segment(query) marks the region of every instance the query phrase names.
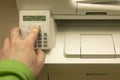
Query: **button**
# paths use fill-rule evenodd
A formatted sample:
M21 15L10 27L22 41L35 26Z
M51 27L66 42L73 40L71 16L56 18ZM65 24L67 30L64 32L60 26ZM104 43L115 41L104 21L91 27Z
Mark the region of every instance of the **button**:
M47 33L44 33L44 36L47 36Z
M42 37L38 37L38 40L42 40Z
M35 42L35 45L37 45L37 42Z
M47 41L44 41L44 43L47 43Z
M38 33L38 36L42 36L41 32L39 35Z
M38 47L42 47L42 45L38 45Z
M44 40L47 40L47 38L44 38Z
M37 42L38 41L35 41L35 45Z
M47 45L44 45L44 47L47 47Z
M38 41L38 44L41 44L42 42L43 41Z
M36 47L36 45L33 46Z

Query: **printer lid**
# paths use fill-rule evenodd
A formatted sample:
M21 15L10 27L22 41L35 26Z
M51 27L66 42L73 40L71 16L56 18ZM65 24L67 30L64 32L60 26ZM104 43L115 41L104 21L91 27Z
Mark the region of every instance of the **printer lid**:
M16 0L17 5L18 9L18 11L23 10L50 10L51 14L52 15L54 19L120 19L120 1L118 0Z

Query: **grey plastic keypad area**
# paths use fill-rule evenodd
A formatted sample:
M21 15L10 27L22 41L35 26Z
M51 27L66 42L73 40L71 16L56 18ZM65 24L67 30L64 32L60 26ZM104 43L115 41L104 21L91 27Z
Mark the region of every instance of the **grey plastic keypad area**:
M48 43L47 39L48 41L47 37L48 37L47 33L43 33L42 35L41 32L38 36L37 42L36 40L34 47L37 49L40 48L47 48L48 47Z

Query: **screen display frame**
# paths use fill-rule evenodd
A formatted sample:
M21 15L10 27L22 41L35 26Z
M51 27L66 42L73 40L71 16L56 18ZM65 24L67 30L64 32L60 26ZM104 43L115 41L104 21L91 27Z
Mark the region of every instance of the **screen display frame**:
M23 16L23 21L46 21L46 16L38 15L39 16L33 15L25 15L27 16Z

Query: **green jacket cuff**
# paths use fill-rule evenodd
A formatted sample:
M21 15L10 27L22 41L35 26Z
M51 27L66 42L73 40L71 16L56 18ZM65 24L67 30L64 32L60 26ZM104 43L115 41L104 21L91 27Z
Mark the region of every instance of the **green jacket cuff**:
M19 78L21 79L19 80L35 80L32 72L29 67L21 62L14 60L2 60L4 61L0 61L0 75L3 75L4 77L9 75L16 76Z

